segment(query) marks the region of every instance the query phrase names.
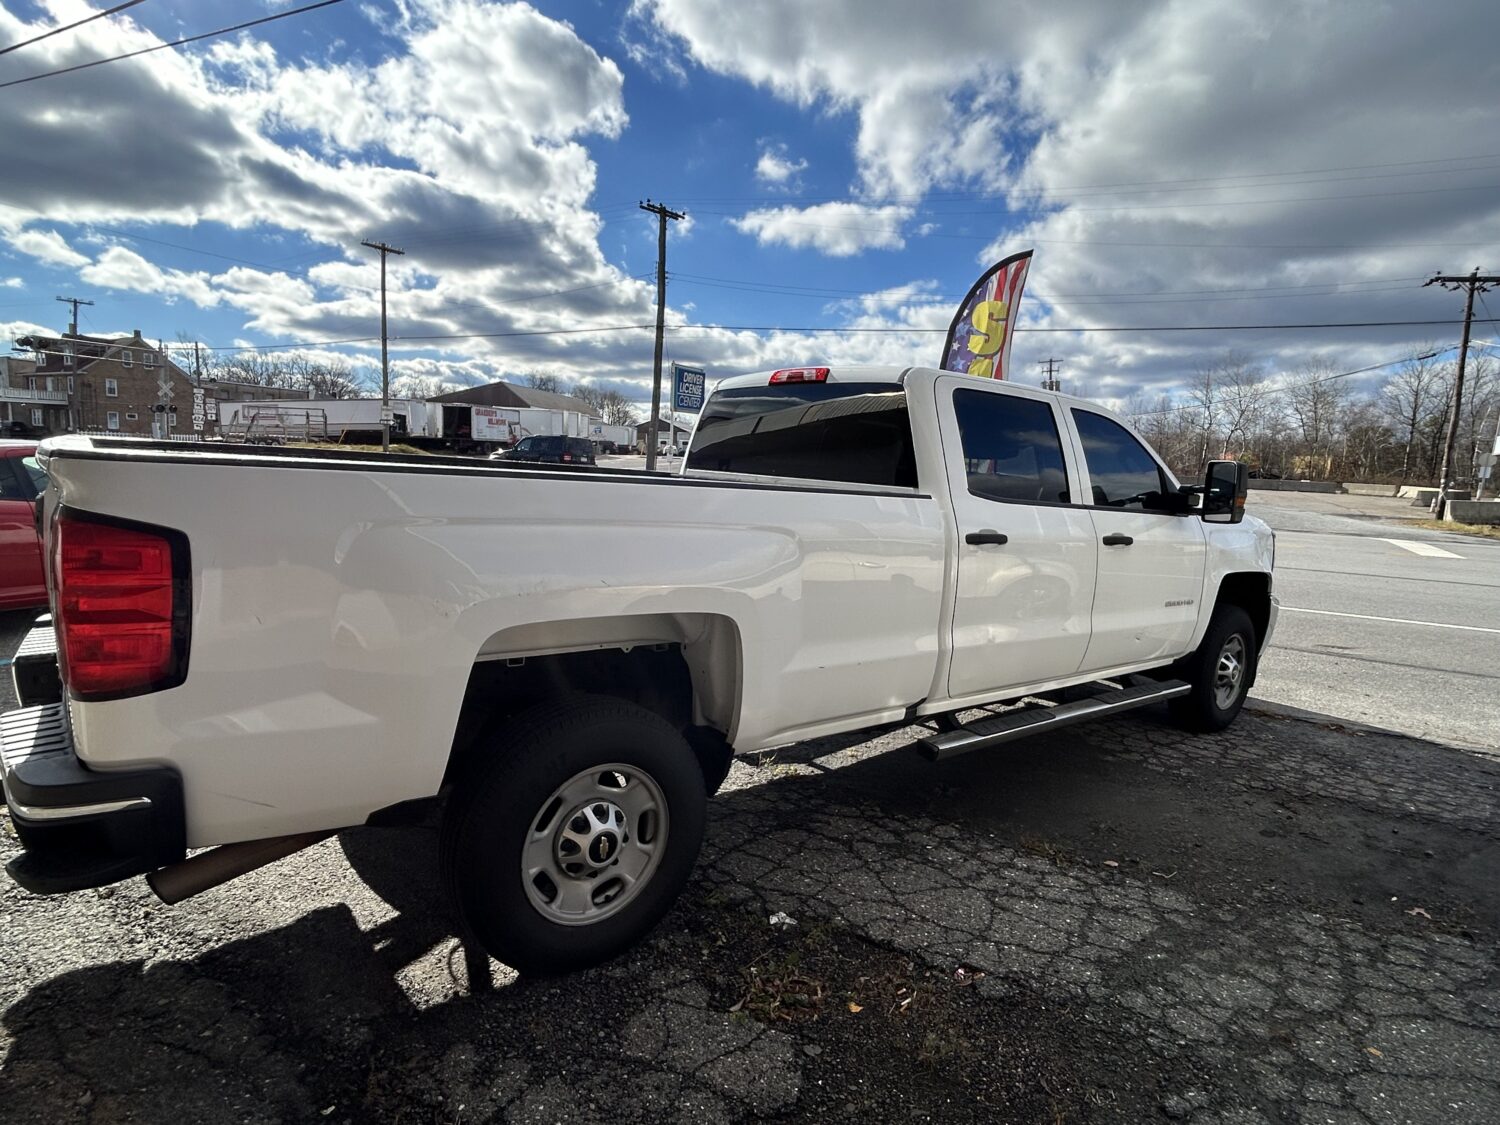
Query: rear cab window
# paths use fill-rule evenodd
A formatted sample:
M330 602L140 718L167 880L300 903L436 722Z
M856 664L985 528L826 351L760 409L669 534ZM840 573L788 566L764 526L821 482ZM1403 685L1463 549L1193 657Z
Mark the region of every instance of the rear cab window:
M1071 502L1062 444L1051 403L996 391L960 389L953 392L953 407L959 430L969 493L984 499L1031 503L1066 504Z
M906 395L901 385L887 382L809 382L727 388L715 392L704 406L686 463L686 469L906 488L917 488L917 473Z

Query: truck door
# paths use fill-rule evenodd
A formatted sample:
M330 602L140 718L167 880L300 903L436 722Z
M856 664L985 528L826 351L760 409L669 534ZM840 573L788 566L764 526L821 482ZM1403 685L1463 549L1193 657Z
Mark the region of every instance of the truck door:
M1175 514L1166 510L1164 497L1174 488L1169 476L1142 442L1112 418L1082 407L1071 407L1069 413L1090 491L1090 514L1099 543L1098 575L1092 623L1092 636L1082 668L1095 673L1186 652L1200 611L1206 564L1206 537L1201 520L1194 514Z
M1079 479L1068 461L1062 426L1053 398L1024 388L956 376L936 381L944 459L957 527L957 569L951 633L950 696L959 699L1067 676L1076 672L1088 647L1098 545L1088 511L1072 502Z

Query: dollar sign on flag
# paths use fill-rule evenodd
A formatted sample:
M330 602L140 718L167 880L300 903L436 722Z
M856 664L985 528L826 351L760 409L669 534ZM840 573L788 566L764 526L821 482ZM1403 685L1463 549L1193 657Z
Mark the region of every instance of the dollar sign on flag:
M968 366L967 373L983 377L994 377L995 356L1003 346L1008 319L1008 306L1004 301L988 300L977 304L971 317L974 330L978 335L970 336L968 347L975 357Z

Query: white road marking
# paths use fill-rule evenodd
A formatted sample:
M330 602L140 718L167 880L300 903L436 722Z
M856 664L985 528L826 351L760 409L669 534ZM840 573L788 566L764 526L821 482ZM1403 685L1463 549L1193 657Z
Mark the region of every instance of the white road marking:
M1456 558L1460 559L1464 557L1428 542L1390 538L1384 538L1382 541L1395 545L1417 555L1429 557Z
M1280 612L1303 613L1411 625L1480 632L1490 634L1500 634L1500 628L1493 628L1392 618L1379 616L1282 606Z

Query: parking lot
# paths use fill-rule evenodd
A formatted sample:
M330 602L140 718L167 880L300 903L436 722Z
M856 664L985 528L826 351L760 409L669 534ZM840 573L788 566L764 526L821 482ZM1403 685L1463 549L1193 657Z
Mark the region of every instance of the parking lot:
M438 890L433 827L355 831L174 908L159 905L140 881L59 899L29 898L7 882L0 891L4 952L0 965L0 1103L13 1121L731 1121L749 1118L868 1121L1482 1123L1500 1119L1500 808L1500 763L1433 743L1353 729L1328 714L1314 722L1251 710L1226 734L1189 738L1155 712L932 766L905 749L913 730L809 743L740 761L712 810L708 842L691 890L648 942L614 964L558 980L523 980L462 948ZM2 643L13 648L26 615L7 615Z

